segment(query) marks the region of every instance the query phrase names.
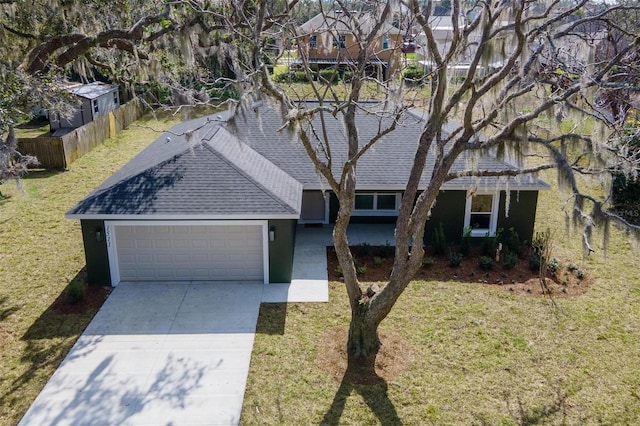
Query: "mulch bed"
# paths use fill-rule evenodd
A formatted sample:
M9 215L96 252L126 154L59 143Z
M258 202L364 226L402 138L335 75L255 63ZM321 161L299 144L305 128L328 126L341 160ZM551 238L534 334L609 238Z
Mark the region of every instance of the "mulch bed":
M95 285L84 284L85 292L85 296L83 301L75 304L71 304L66 301L65 294L64 292L61 293L51 306L54 311L60 314L84 314L93 311L97 311L102 305L107 298L111 291L111 287L106 287Z
M475 283L501 289L517 294L540 297L549 295L543 289L539 277L539 272L530 270L528 260L520 259L512 269L505 269L502 264L496 263L491 270L485 271L479 267L478 260L480 256L479 248L474 248L469 255L464 258L459 267L450 267L448 256L434 256L428 249L425 257L431 257L434 261L433 265L421 268L414 279L419 280L449 282L454 285ZM571 263L560 258L561 266L554 274L547 270L546 279L546 285L553 297L569 297L583 294L593 285L593 278L584 268L580 268L583 274L582 278L578 278L577 271L566 268ZM383 254L388 254L388 248L380 247L368 247L365 254L360 246L356 246L351 248L356 260L356 266L366 266L366 271L360 274L359 278L361 282L387 282L393 263L393 255L384 258ZM342 281L334 247L327 247L328 274L331 281ZM374 262L375 257L379 257L379 265Z

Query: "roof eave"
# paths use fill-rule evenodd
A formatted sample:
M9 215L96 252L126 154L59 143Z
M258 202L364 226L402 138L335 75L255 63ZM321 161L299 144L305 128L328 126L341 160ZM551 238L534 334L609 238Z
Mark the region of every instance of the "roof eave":
M299 219L300 213L290 213L268 214L264 213L234 214L111 214L91 213L87 214L71 213L66 213L65 218L73 220L174 220L178 221L185 220L260 220L293 219Z

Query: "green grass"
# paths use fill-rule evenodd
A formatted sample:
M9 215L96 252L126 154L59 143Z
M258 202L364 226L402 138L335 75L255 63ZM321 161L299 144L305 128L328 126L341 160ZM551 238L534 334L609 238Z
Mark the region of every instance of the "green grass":
M35 122L31 125L27 125L15 128L16 136L18 138L32 138L40 136L44 134L48 134L50 130L48 122Z
M259 321L242 415L242 424L339 424L433 424L639 424L640 416L640 275L628 238L616 231L611 239L607 259L600 251L583 260L579 237L565 235L563 215L559 211L561 195L555 189L541 194L538 209L538 231L550 226L555 236L555 255L589 270L597 277L595 284L586 294L572 298L556 299L557 309L549 300L518 296L478 284L420 281L412 282L381 327L398 331L413 347L414 361L410 369L389 383L387 391L380 387L346 387L317 367L318 341L326 329L349 324L349 309L343 283L330 283L330 302L326 304L263 305ZM553 176L547 174L546 181L553 182Z
M12 425L17 423L95 313L59 315L48 308L69 283L79 274L85 263L79 221L65 219L64 213L160 134L149 129L132 125L115 138L109 140L72 164L68 171L60 172L33 171L23 179L23 192L18 191L12 182L5 183L0 189L8 198L0 200L0 344L0 425ZM179 121L177 117L155 120L146 118L137 122L161 130Z

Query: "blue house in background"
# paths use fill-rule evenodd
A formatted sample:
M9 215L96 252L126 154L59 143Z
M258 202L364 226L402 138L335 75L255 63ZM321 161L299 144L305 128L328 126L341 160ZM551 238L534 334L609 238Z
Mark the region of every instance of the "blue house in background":
M79 103L71 117L64 117L57 114L49 115L50 129L54 136L82 126L92 121L96 118L116 109L120 106L118 86L100 82L87 83L89 84L75 83L69 83L64 89L79 98Z

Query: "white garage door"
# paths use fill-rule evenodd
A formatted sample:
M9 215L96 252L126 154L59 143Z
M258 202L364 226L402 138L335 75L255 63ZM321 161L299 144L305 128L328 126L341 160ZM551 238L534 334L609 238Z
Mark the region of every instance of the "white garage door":
M264 281L263 256L263 225L179 225L155 226L133 225L130 226L115 226L116 253L120 278L121 281L171 281L175 280L238 281Z

